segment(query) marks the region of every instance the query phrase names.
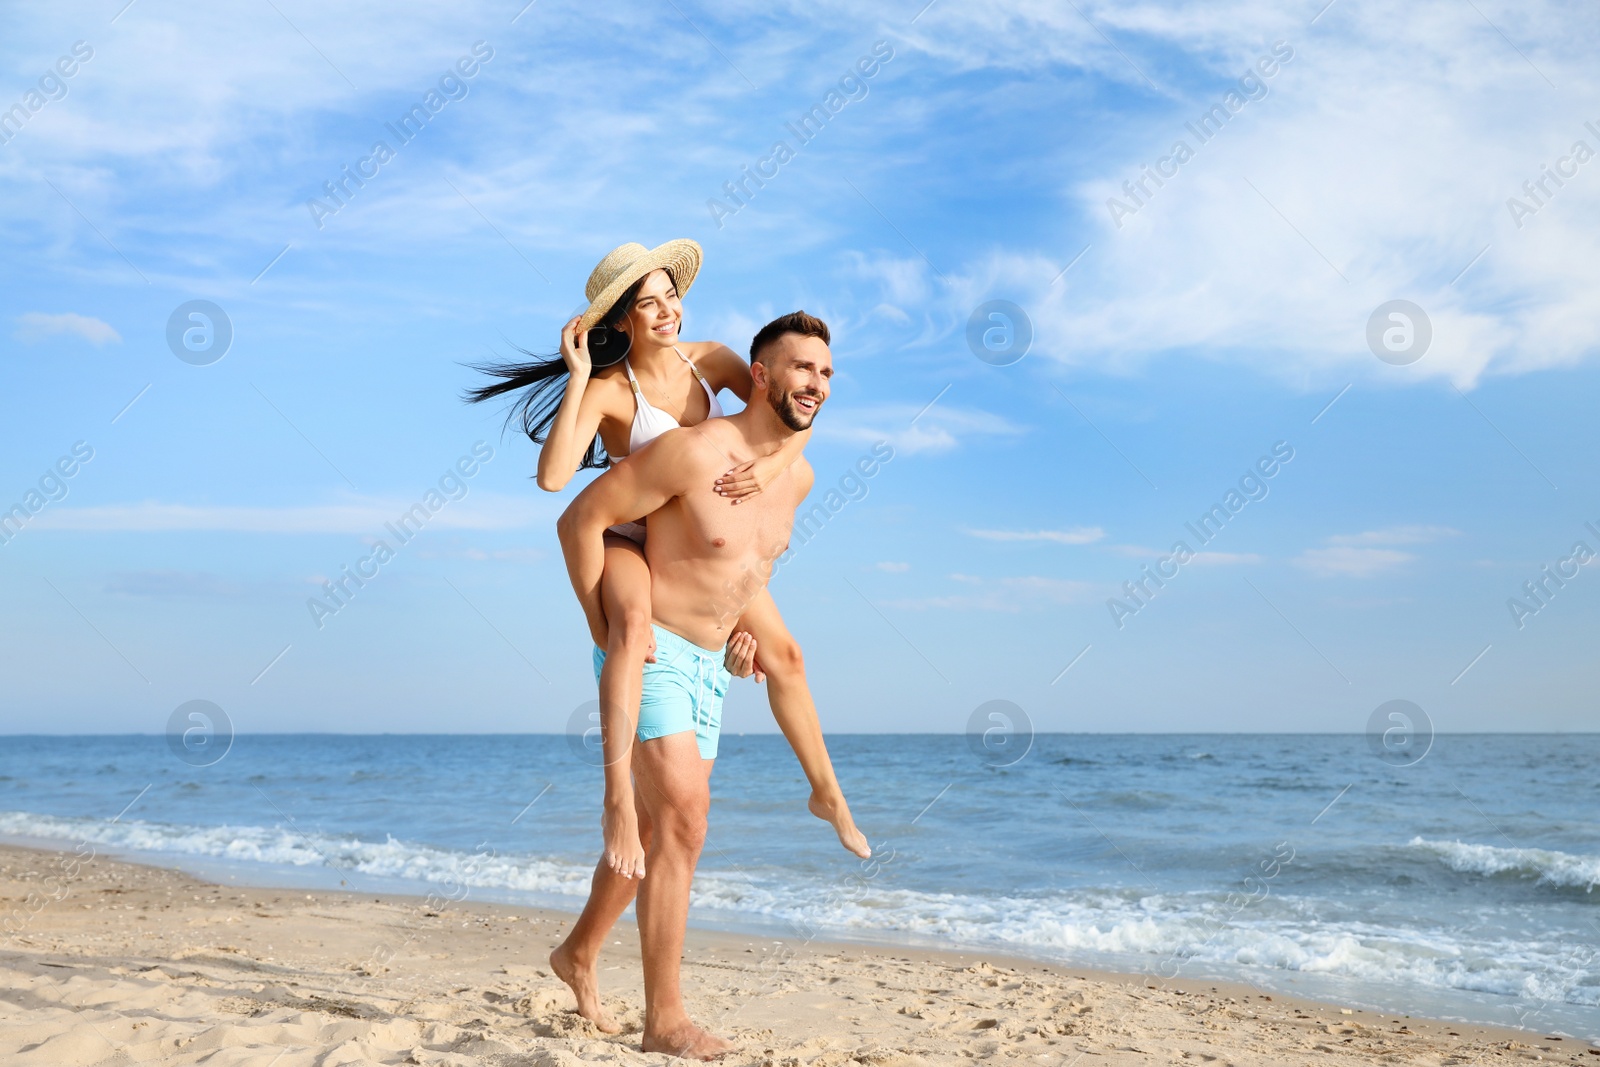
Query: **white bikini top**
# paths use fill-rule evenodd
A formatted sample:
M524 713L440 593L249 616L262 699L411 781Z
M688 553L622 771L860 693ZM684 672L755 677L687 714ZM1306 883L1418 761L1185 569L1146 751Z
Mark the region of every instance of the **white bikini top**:
M624 367L635 397L636 409L630 431L630 454L671 429L681 428L681 424L670 414L650 404L642 392L629 363L624 359ZM708 418L722 417L724 413L712 388L692 361L674 346L673 350L689 366L695 377L706 391L709 403ZM613 462L626 457L612 457Z

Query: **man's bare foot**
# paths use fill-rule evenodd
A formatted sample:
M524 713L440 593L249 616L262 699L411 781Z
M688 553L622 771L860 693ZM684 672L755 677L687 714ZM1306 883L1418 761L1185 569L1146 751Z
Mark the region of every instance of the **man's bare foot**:
M630 799L625 806L605 805L602 815L602 826L604 842L604 860L611 870L626 878L645 878L645 853L640 839L637 816Z
M618 1033L622 1028L604 1008L599 997L596 972L594 966L580 967L573 958L566 945L562 944L552 951L548 959L555 974L572 989L576 999L578 1015L591 1021L603 1033Z
M831 824L835 830L841 843L845 849L864 859L871 857L871 850L865 836L857 829L842 795L830 801L813 792L808 802L808 808L813 815Z
M661 1032L654 1032L647 1029L642 1040L642 1051L665 1053L669 1055L705 1061L714 1060L735 1050L738 1046L703 1030L686 1019L679 1027Z

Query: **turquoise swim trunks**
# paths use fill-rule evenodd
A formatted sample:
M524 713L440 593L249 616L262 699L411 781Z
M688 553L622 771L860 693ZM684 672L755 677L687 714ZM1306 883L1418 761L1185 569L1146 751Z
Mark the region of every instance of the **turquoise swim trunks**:
M653 625L656 648L656 663L644 663L642 696L637 726L637 738L642 741L683 732L694 732L702 759L713 759L717 756L722 705L732 677L724 666L725 652L705 649L658 625ZM592 654L597 683L607 654L596 646Z

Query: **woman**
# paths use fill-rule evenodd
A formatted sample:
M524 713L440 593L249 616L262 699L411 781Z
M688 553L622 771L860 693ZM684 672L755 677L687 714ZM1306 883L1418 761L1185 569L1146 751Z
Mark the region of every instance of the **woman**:
M694 425L723 413L716 392L726 389L748 402L752 387L749 365L724 344L679 341L684 296L693 284L703 256L698 243L677 239L650 251L633 242L614 249L594 269L585 288L589 307L563 327L560 356L525 363L477 368L501 380L468 392L472 402L526 389L510 413L541 448L536 481L543 490L561 491L577 470L617 462L670 428ZM642 547L648 529L642 517L608 533L601 591L607 631L594 637L606 653L599 677L603 730L611 736L610 721L625 724L625 743L618 745L608 736L603 818L605 853L596 869L589 900L567 941L552 954L552 966L576 993L580 1013L611 1033L617 1025L601 1007L595 983L595 961L607 930L628 906L645 871L644 858L651 828L634 796L629 757L638 713L644 661L653 653L650 577ZM813 787L808 810L833 825L843 846L864 858L871 854L864 837L855 827L828 758L805 677L801 653L765 589L745 608L728 647L728 667L734 674L767 680L773 713ZM777 454L729 469L712 488L735 505L766 487L800 455L810 431L798 435Z

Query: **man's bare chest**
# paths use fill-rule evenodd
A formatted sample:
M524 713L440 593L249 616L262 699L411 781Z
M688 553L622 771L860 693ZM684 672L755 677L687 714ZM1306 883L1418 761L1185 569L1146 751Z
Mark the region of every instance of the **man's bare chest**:
M788 479L781 478L766 491L743 499L737 504L708 489L680 498L684 547L691 555L711 559L775 559L787 548L796 504Z

